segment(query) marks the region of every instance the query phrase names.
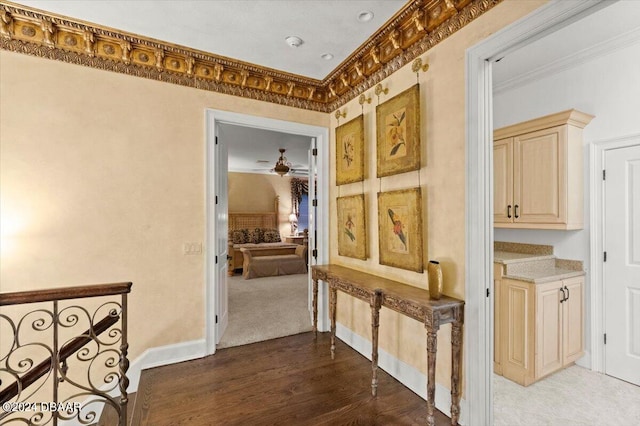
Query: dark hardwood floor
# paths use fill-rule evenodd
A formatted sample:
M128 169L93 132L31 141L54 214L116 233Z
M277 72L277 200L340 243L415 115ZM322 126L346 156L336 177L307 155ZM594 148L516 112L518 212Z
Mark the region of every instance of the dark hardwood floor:
M330 358L329 333L320 333L316 342L311 332L238 347L218 350L215 355L196 360L143 371L135 401L132 425L158 426L247 425L426 425L426 402L383 371L379 370L378 397L371 397L371 364L366 358L338 340L335 361ZM436 412L436 425L450 425L450 419L440 412Z

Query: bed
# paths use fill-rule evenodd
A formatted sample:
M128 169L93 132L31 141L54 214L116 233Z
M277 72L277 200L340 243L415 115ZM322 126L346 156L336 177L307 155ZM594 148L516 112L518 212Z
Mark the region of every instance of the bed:
M228 253L229 257L228 274L231 276L235 274L237 270L242 270L244 257L241 249L269 249L269 254L274 255L282 254L287 255L295 252L296 244L282 242L278 228L278 213L279 201L277 195L274 204L274 211L266 212L228 212Z

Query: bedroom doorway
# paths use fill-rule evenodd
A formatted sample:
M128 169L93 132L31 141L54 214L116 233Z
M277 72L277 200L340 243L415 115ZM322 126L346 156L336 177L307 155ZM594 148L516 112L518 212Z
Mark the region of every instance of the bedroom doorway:
M227 224L230 209L226 210L228 199L220 200L221 196L228 197L225 191L216 191L221 182L227 181L226 170L222 167L216 167L216 136L219 144L225 144L224 138L220 138L220 129L238 128L250 131L279 132L283 140L296 135L303 136L317 145L317 155L312 158L306 173L312 183L315 176L315 185L308 185L317 190L318 207L313 210L309 219L309 249L317 248L315 257L309 256L311 264L322 263L328 261L328 129L326 128L223 111L206 110L207 139L207 201L206 208L207 234L206 285L205 293L206 343L208 355L215 353L217 343L221 337L221 331L217 326L215 317L220 315L219 307L226 304L220 299L227 297L227 281L218 273L226 259L216 258L215 248L227 243ZM276 149L275 153L265 153L265 161L245 165L248 173L268 171L273 165L270 160L274 161L279 154ZM323 330L327 328L328 321L326 289L321 289L321 296L319 302L319 327ZM287 213L279 220L281 235L289 235L284 229L290 226ZM310 321L310 297L311 283L309 273L306 280L307 306ZM253 142L256 146L261 142ZM296 172L292 166L294 177ZM310 190L309 197L313 196ZM250 194L245 195L250 199Z

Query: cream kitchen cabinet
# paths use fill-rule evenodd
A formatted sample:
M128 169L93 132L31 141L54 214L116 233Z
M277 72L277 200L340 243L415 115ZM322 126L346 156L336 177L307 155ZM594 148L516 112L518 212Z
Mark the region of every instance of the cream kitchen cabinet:
M583 225L583 146L582 133L583 129L594 116L573 110L563 112L494 130L494 226L500 228L571 229L581 229Z
M500 283L501 292L500 309L500 357L501 371L503 376L524 386L528 385L553 372L570 365L584 354L583 330L584 276L578 276L562 280L539 283L503 278Z

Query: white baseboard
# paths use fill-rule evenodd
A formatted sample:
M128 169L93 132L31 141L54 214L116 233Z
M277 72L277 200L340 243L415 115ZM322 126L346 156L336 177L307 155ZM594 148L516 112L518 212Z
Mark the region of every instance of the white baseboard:
M576 365L580 366L587 369L595 371L593 368L592 364L591 355L589 351L585 351L585 354L581 358L576 361Z
M127 375L129 378L129 386L126 392L132 393L137 391L142 370L155 367L187 361L204 357L206 354L206 342L205 339L189 341L147 349L144 353L131 362Z
M412 366L403 362L382 349L378 349L378 363L379 367L403 384L426 401L427 397L426 394L427 380L426 375ZM357 334L341 324L337 322L336 327L336 336L348 345L371 361L372 342ZM441 385L436 382L435 402L436 408L448 416L451 415L450 411L451 401L450 390ZM463 425L467 424L466 417L465 403L462 399L460 403L461 410L459 424Z
M184 342L158 347L148 349L131 363L127 375L129 379L128 393L133 393L137 391L142 370L155 367L187 361L204 357L206 354L206 343L205 339ZM81 426L77 420L59 421L59 426ZM97 404L93 409L96 413L96 419L100 419L104 405L102 404ZM116 397L120 394L118 386L109 393L110 396ZM114 386L109 384L104 387L103 391ZM91 396L88 400L92 400Z

